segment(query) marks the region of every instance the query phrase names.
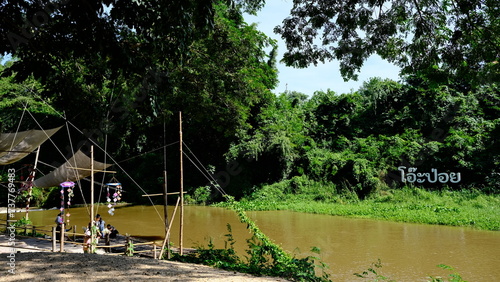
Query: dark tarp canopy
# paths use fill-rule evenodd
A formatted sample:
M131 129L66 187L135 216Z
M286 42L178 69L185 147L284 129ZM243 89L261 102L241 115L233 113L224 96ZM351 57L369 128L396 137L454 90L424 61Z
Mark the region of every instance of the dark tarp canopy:
M14 133L4 133L0 134L0 165L6 165L11 164L18 161L22 159L32 152L43 143L59 130L62 126L57 128L46 130L31 130Z
M59 186L60 183L67 181L77 181L91 175L91 164L92 160L82 152L79 150L67 161L56 169L50 173L34 181L33 184L34 187L52 187ZM112 165L95 161L93 161L94 173L101 171Z

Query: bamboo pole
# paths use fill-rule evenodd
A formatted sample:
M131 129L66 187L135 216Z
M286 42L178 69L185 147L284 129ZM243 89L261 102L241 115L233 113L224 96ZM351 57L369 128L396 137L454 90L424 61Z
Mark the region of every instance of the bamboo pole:
M52 229L52 252L55 252L56 248L56 227L53 226Z
M33 247L24 247L16 246L16 249L21 249L34 250L38 251L51 252L51 250L41 248ZM11 248L13 246L0 244L0 248L1 247Z
M167 188L167 172L168 171L164 170L164 211L165 231L165 239L167 243L167 259L170 259L170 246L169 229L168 210L168 204L167 197L168 193ZM155 259L156 257L156 250L155 252Z
M163 141L164 145L163 149L164 157L164 196L164 211L165 233L165 239L167 243L167 259L170 259L170 243L169 232L168 211L168 201L167 176L167 165L166 132L166 124L164 119L163 128ZM155 244L155 249L154 256L156 259L156 246Z
M126 242L124 255L128 255L129 249L128 250L129 245L133 244L133 242L131 238L129 237L131 236L127 236L126 238ZM133 251L131 252L132 254L133 256Z
M40 146L37 149L36 155L35 157L35 161L32 172L31 171L28 177L29 177L29 181L27 185L29 185L28 192L29 193L27 202L25 218L28 220L29 218L29 212L30 204L32 193L32 182L34 179L37 167L38 159L39 158Z
M93 243L94 243L96 239L96 233L92 231L94 223L94 158L93 145L91 145L91 150L90 148L91 156L91 165L90 163L91 171L91 206L90 213L91 233L91 239L90 252L94 254L95 248Z
M68 166L65 167L68 168L76 170L81 170L92 171L96 173L98 172L111 173L117 173L117 171L100 170L91 169L81 168L74 167Z
M156 194L143 194L142 197L148 197L157 196L161 196L165 195L165 193L158 193ZM181 193L179 192L169 192L171 193L166 193L168 195L178 195ZM184 194L188 192L183 192Z
M184 199L183 194L184 196L183 183L183 147L182 126L182 112L179 112L179 123L180 151L180 207L181 205L180 214L180 227L179 246L180 250L179 252L182 257L183 254L183 230L184 208Z
M180 196L177 200L176 205L173 212L172 219L169 224L168 234L167 234L168 236L165 236L165 238L163 242L159 257L159 259L161 259L166 245L167 239L170 233L171 225L172 227L173 220L175 217L176 212L179 205L180 200Z
M65 233L64 235L65 230L65 226L64 221L61 225L60 236L60 252L64 252L64 245Z

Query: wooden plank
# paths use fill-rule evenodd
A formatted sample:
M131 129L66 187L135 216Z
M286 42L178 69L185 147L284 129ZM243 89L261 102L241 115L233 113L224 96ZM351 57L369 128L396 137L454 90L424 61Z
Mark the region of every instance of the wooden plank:
M74 167L66 166L66 168L77 170L85 170L95 172L95 173L100 172L113 173L117 173L117 171L113 171L99 170L94 169L90 168L92 169L82 168L78 168Z
M138 253L153 252L153 251L154 250L144 250L140 251L136 251L132 252L135 253L133 254Z
M26 247L22 247L16 246L15 249L22 249L37 250L41 251L52 252L51 250L38 248ZM4 245L0 245L0 247L5 247L12 248L12 246Z
M148 194L142 195L142 197L155 196L163 196L164 194L165 193L161 193L157 194ZM181 193L179 192L172 192L170 193L165 194L167 195L177 195ZM188 192L183 192L184 194Z
M145 243L134 243L134 246L147 245L152 245L156 243L154 242L147 242Z

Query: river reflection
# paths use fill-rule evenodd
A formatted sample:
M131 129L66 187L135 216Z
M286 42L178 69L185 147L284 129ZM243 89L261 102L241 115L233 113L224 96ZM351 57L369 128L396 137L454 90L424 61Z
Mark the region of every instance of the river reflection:
M500 277L500 232L480 231L463 228L400 223L281 211L249 212L248 214L257 224L262 231L287 251L299 257L314 255L310 250L313 246L321 249L320 259L329 265L332 281L367 281L356 277L352 273L365 271L380 258L383 266L377 273L398 281L428 281L429 275L446 277L452 272L439 269L437 264L444 264L454 267L466 281L497 281ZM230 223L236 243L235 247L238 253L245 255L246 240L251 237L245 225L241 224L233 211L210 207L186 206L184 214L184 247L206 246L210 238L217 247L224 247L227 231L226 225ZM115 226L121 233L161 240L164 234L163 215L163 206L130 206L116 209L115 216L108 215L105 207L98 211L106 222ZM58 210L31 212L30 219L37 225L53 225ZM70 225L77 225L80 230L89 220L86 208L75 208L70 210L71 216ZM179 211L176 216L172 229L171 240L175 245L179 245ZM169 217L173 212L173 208L169 208Z

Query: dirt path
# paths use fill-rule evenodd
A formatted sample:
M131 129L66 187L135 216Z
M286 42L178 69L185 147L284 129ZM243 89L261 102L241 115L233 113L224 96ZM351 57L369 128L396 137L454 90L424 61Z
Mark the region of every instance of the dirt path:
M20 253L15 253L15 268L14 272L9 265L10 248L2 247L0 251L0 281L104 281L141 281L145 280L156 281L232 281L236 282L251 281L287 281L282 279L266 277L257 277L245 274L222 270L206 266L136 257L114 256L98 254L69 253L70 249L65 253L42 252L34 250L16 249ZM36 247L36 238L22 242L16 242L17 247L23 246ZM5 246L7 241L3 234L0 243Z
M286 281L274 278L255 277L249 275L216 269L207 266L149 259L143 258L89 254L63 253L47 253L34 252L16 254L16 264L15 274L10 274L5 262L1 264L2 277L0 281L104 281L142 281L146 280L157 281L236 281ZM6 254L0 254L5 256L2 260L6 260Z

